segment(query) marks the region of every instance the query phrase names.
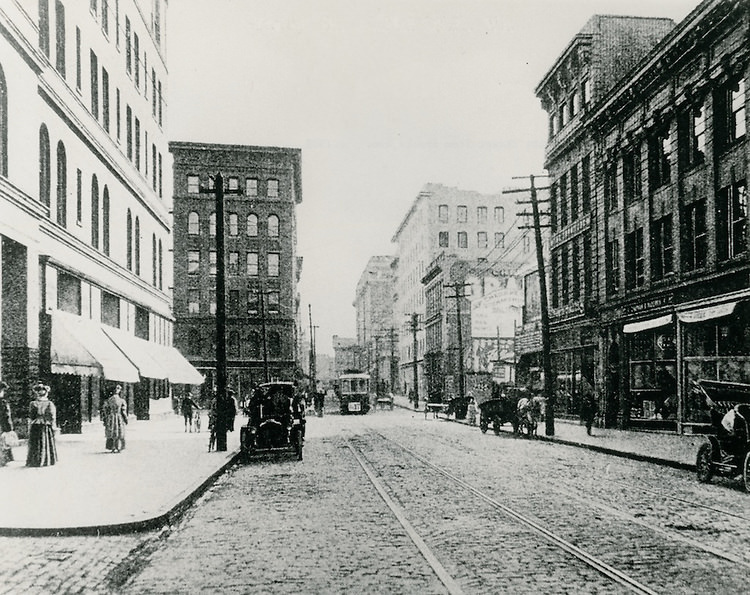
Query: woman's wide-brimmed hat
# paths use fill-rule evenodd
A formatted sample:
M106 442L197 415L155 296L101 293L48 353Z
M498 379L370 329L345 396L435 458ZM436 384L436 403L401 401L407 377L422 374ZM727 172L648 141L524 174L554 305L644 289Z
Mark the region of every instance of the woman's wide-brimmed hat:
M38 381L33 385L32 390L35 392L49 392L50 388L49 386L44 384L40 381Z

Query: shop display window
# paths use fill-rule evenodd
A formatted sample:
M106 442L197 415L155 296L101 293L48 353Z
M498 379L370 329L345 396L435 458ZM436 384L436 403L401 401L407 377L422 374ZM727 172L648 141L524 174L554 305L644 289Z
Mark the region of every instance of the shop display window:
M633 334L630 339L630 380L631 418L652 419L656 418L663 419L673 417L676 413L677 396L676 391L676 350L674 328L670 325Z

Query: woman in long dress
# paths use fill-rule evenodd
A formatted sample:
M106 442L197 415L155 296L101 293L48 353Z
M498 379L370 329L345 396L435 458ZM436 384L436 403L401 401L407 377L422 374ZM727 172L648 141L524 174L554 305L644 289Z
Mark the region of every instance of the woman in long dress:
M114 452L119 452L125 448L125 427L127 423L127 403L121 396L122 387L117 385L113 394L106 401L103 408L106 440L106 448Z
M51 388L38 381L32 389L34 397L29 406L28 416L29 420L29 429L28 448L26 465L30 467L38 467L54 465L58 459L56 448L54 430L56 423L56 409L54 403L48 397Z

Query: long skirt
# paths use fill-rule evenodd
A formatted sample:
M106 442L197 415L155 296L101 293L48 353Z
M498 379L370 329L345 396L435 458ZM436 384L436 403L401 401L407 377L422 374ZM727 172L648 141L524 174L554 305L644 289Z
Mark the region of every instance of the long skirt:
M28 449L26 466L33 467L38 467L54 465L58 459L55 442L54 431L51 425L43 424L32 424L28 441Z

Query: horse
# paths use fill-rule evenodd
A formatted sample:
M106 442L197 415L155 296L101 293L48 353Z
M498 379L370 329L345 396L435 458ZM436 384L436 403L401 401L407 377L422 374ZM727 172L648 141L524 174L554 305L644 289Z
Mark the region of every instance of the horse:
M523 397L517 402L516 413L516 423L514 429L520 434L524 434L524 427L526 430L526 435L530 437L537 434L537 430L538 422L541 417L543 400L539 397Z

